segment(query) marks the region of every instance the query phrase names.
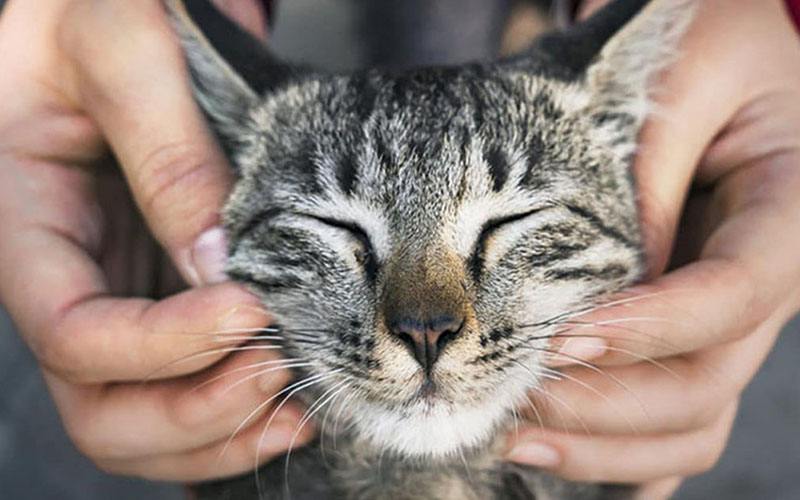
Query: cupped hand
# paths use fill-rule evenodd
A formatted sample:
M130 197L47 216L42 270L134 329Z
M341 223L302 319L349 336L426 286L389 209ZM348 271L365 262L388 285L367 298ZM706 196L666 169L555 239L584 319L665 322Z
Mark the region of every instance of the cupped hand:
M228 475L251 469L257 454L262 460L283 452L291 440L299 417L297 408L285 405L262 440L261 430L272 405L255 406L273 396L289 378L274 350L255 348L226 358L228 353L268 323L269 318L252 295L224 279L225 240L217 216L231 183L228 167L192 99L180 51L159 1L56 0L45 2L9 0L0 18L0 218L0 297L40 364L67 431L79 448L105 470L149 478L192 481ZM219 1L221 7L263 38L264 19L255 1ZM181 285L169 263L171 259L185 281L197 287L160 300L131 296L158 296ZM149 235L150 231L170 258L166 258ZM297 443L310 436L304 430ZM120 166L109 161L111 152Z
M724 0L699 0L696 18L672 66L655 86L655 111L643 131L635 167L650 271L648 280L586 316L565 318L557 342L562 352L551 360L560 366L563 380L547 384L540 393L533 393L543 428L533 425L512 438L511 460L543 467L575 480L648 484L642 498L667 497L683 478L712 468L726 445L740 395L768 354L782 326L800 308L800 132L800 40L780 0L746 0L733 4ZM584 358L595 353L589 364L573 357Z

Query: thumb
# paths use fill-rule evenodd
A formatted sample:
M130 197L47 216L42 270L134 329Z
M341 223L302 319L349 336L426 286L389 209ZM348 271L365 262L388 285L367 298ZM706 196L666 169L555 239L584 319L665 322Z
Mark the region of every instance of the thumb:
M147 0L139 2L90 1L79 3L69 14L62 31L62 45L76 66L78 101L96 122L114 151L138 205L154 235L168 252L186 280L193 285L218 282L226 279L223 272L226 250L224 234L219 225L219 212L232 185L232 172L192 97L183 57L161 5L157 0Z

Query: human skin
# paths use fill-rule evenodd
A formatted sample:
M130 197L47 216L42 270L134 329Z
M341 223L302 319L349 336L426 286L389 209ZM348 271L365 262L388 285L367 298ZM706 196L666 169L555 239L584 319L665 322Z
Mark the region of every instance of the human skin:
M149 478L188 481L224 476L252 468L257 448L263 460L285 451L301 414L291 404L279 413L261 444L258 439L270 409L266 406L231 442L222 460L216 460L229 437L255 406L277 392L288 381L289 373L281 370L230 388L242 375L215 380L216 375L251 364L278 358L268 350L250 350L232 358L224 355L246 335L270 322L257 300L239 286L223 280L224 238L218 226L218 211L231 185L230 171L191 96L182 55L158 0L117 1L99 0L9 0L0 21L0 221L0 298L37 358L66 430L79 449L106 471ZM254 1L226 1L219 4L257 35L264 36L264 19ZM149 299L183 287L138 217L139 212L186 282L195 288L159 300ZM212 349L217 352L172 363L190 354ZM119 159L119 168L109 161L110 151ZM300 444L312 434L307 430L298 437ZM215 332L242 332L234 335L211 335Z
M594 389L564 380L546 387L564 405L551 403L543 413L544 431L533 425L512 438L511 460L540 466L574 480L646 483L642 498L666 497L680 484L681 478L706 471L714 465L725 447L741 394L766 357L782 327L800 308L800 264L796 250L800 244L800 105L800 39L780 0L699 1L696 19L672 65L654 88L655 111L643 130L635 166L650 273L647 282L624 294L625 306L603 309L580 319L585 323L570 334L603 336L607 349L590 361L606 374L572 364L563 371ZM590 2L584 5L583 16L605 2ZM658 359L657 365L642 358Z
M211 331L260 328L269 322L253 297L231 283L219 283L225 243L216 229L217 213L231 184L228 169L191 99L180 54L156 1L53 0L49 2L10 1L0 23L0 96L6 104L0 113L0 295L38 359L70 437L105 471L156 479L195 481L250 470L266 413L235 438L223 461L216 461L226 439L254 405L275 393L289 378L279 371L226 393L227 379L190 391L226 371L273 358L268 350L200 358L156 372L157 382L138 383L174 359L207 348L225 347ZM706 0L675 64L658 88L659 112L646 125L636 166L652 280L634 289L625 308L605 309L582 321L626 321L621 325L573 331L605 337L605 354L593 359L638 397L591 369L567 365L564 372L596 388L604 398L566 380L545 388L576 412L545 404L539 412L545 427L521 429L510 457L574 479L648 483L650 498L668 493L682 477L710 468L725 445L739 394L761 364L782 325L799 305L800 265L791 250L797 247L798 200L800 56L796 37L779 1L743 0L732 13L724 0ZM117 298L151 291L155 274L169 282L153 262L151 243L119 228L137 227L135 205L184 278L196 288L160 301ZM300 412L292 406L277 419L261 445L263 461L285 451ZM254 2L224 2L229 13L263 36ZM567 353L588 353L599 345L575 336ZM684 264L663 275L674 241ZM691 185L703 189L693 197L676 241L683 206ZM121 170L102 166L109 146L120 160ZM673 374L616 348L661 360ZM126 182L136 205L125 198Z

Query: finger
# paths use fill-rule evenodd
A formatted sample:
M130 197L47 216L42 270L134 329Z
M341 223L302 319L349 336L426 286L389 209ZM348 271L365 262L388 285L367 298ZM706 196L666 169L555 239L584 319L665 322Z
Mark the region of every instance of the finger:
M274 401L280 401L285 393L276 396L291 377L288 368L298 364L280 360L274 351L248 351L224 361L210 370L190 377L148 384L133 383L116 385L97 389L72 386L48 374L48 381L53 389L54 397L64 417L65 426L73 439L86 454L95 458L120 460L186 452L203 447L232 436L240 425L244 428L274 407Z
M800 304L800 264L794 250L800 243L800 232L785 230L797 224L800 202L796 195L800 188L800 148L796 154L783 153L729 176L720 187L715 211L724 221L716 227L704 246L700 259L646 284L631 289L631 294L596 310L585 318L565 319L556 337L576 339L600 337L609 344L605 354L591 361L598 364L627 364L633 360L627 353L632 351L641 356L656 358L674 355L738 339L753 330L768 317L777 315L780 321L787 321Z
M632 364L639 359L656 359L693 351L708 346L735 340L750 332L772 312L772 305L763 303L757 297L752 276L736 261L708 258L688 265L661 277L650 283L634 287L609 305L599 308L585 316L561 321L552 337L561 341L569 340L569 350L580 353L583 342L603 344L595 348L591 362L598 365ZM553 356L552 364L559 365L579 362L583 356L570 358L568 353Z
M742 5L736 16L717 16L717 10L725 7L715 2L698 2L696 21L683 40L678 59L659 81L654 91L655 112L644 126L640 138L640 153L635 161L634 170L639 198L641 224L651 277L661 272L665 267L687 191L695 171L708 146L747 103L770 90L769 82L785 80L775 72L784 68L785 52L782 47L795 47L795 42L773 44L776 50L764 51L765 45L780 40L780 33L765 35L763 26L783 25L790 34L792 30L780 8L765 8L761 2L750 2ZM756 37L764 43L739 51L727 50L727 45L719 42L718 33L735 33L740 36ZM707 75L735 74L741 66L743 60L749 61L750 69L745 77L720 85L718 80ZM739 161L726 166L729 170L741 166Z
M542 436L534 432L524 437L522 443L513 448L507 457L512 461L540 467L568 479L577 481L602 482L641 483L678 475L687 476L707 471L716 463L724 449L736 412L736 405L732 405L712 426L701 430L683 434L637 437L592 437L553 433Z
M652 271L656 273L663 267L687 183L685 165L694 165L696 152L705 150L707 140L686 141L682 134L694 135L693 140L710 131L717 134L719 117L729 124L705 154L700 174L702 183L717 182L708 213L698 234L691 235L702 259L637 289L640 295L625 303L625 308L605 309L582 322L600 326L598 320L612 320L594 331L585 323L573 334L610 334L612 352L596 361L601 364L626 362L616 349L633 350L635 343L620 344L620 339L633 337L640 345L639 354L655 357L670 355L740 338L759 324L788 296L796 296L800 262L792 256L799 240L796 232L784 230L797 224L800 152L800 137L790 124L800 120L800 108L797 99L787 99L785 87L792 88L790 76L774 74L774 68L787 69L787 64L776 63L773 56L782 52L775 49L766 57L737 52L735 57L744 56L766 62L763 74L776 77L745 88L740 80L720 90L706 88L711 79L689 77L701 70L709 72L715 69L690 58L708 53L698 48L717 46L694 29L687 38L684 55L662 82L661 103L670 113L654 116L643 132L641 154L637 164L645 238ZM787 19L765 19L777 10L754 2L743 8L754 9L751 16L735 16L744 32L762 29L752 23L753 19L787 26ZM730 55L714 59L711 64L735 65ZM582 351L603 352L595 343ZM701 7L698 18L708 18L706 7ZM728 107L714 108L720 96ZM577 338L569 348L581 353ZM640 349L645 341L653 345L647 350ZM770 40L781 35L770 34L765 39ZM749 103L744 106L741 96L746 96ZM730 22L716 18L711 23ZM695 109L705 110L695 118ZM799 50L792 41L790 50Z
M74 62L79 83L77 100L99 125L116 154L136 200L155 236L168 251L186 279L194 285L222 281L226 247L223 232L218 228L219 212L230 189L232 180L231 171L192 97L183 57L160 4L157 0L134 2L112 2L85 0L76 4L66 17L61 34L64 49Z
M145 299L122 299L103 296L87 298L66 307L39 331L35 351L44 365L66 379L84 384L114 381L143 381L170 377L193 372L210 365L232 352L245 336L251 335L266 325L269 318L259 307L256 300L231 283L184 292L157 302Z
M287 405L281 410L270 424L268 432L264 435L264 427L268 424L269 414L262 417L229 443L225 442L218 442L203 448L184 453L156 456L140 460L118 461L111 460L99 462L100 467L110 473L137 476L150 480L192 482L223 478L255 470L256 464L262 464L286 453L290 445L295 449L307 443L314 436L314 427L310 422L301 429L298 425L303 412L297 405Z
M598 10L609 2L611 0L582 0L579 4L576 17L581 20L586 19L592 15Z
M637 489L633 497L634 500L667 500L671 498L683 482L683 479L679 477L672 477L651 482Z
M633 356L638 362L629 366L613 367L594 367L590 365L579 367L562 368L560 375L554 372L547 376L560 377L559 381L549 382L531 392L531 407L520 407L534 425L541 425L553 430L598 436L609 435L645 435L683 433L707 426L721 414L731 401L737 399L763 362L779 334L783 320L775 316L743 339L689 355L648 362Z
M0 200L0 212L8 216L0 227L0 261L15 265L0 265L0 296L26 340L46 367L73 381L98 382L113 380L141 380L168 363L196 352L224 347L213 333L231 329L238 331L258 329L266 325L270 318L261 310L257 299L233 284L229 284L189 291L159 302L141 299L110 298L105 277L92 256L97 254L102 234L100 218L93 207L86 173L76 169L60 169L46 163L32 162L29 182L19 183L11 199ZM157 375L169 376L206 367L224 355L220 352L216 355L200 356L170 367ZM18 203L17 194L36 203Z

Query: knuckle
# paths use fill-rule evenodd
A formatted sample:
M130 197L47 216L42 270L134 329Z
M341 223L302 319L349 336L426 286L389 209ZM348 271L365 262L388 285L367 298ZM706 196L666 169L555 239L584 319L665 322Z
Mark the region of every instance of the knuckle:
M57 35L57 40L60 45L79 65L84 66L92 72L109 64L117 66L117 62L107 58L96 58L98 43L106 47L111 46L115 49L124 51L130 56L131 52L156 54L170 48L168 43L170 34L159 3L153 0L147 0L136 2L113 2L98 0L74 0L70 9L66 9L59 24ZM118 30L119 22L123 17L126 21L126 30Z
M168 218L161 217L161 224L177 223L181 232L191 232L198 223L216 217L216 202L222 203L224 195L223 185L225 170L217 168L210 152L204 149L202 145L183 142L175 142L160 146L145 158L143 162L135 168L134 188L136 196L145 215L158 214L173 214ZM220 199L208 199L209 192Z
M136 169L141 179L141 191L142 201L146 208L156 208L164 199L175 200L176 196L185 192L185 188L196 182L210 162L204 155L198 153L198 148L191 144L180 142L175 142L160 146L147 156L143 162Z

